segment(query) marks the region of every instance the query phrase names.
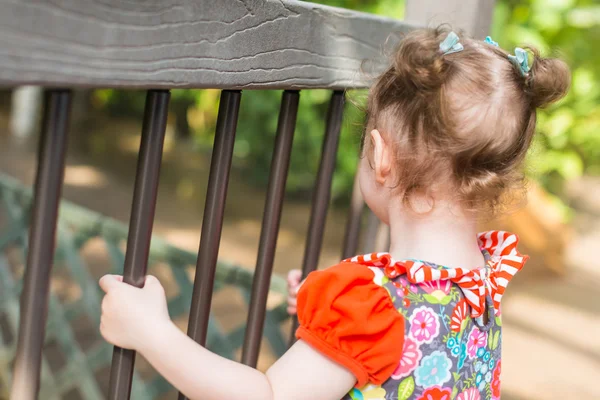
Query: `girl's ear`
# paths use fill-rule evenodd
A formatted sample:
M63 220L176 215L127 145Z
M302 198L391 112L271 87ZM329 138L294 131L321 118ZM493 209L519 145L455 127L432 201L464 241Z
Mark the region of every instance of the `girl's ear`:
M391 170L391 155L389 147L377 129L373 129L370 133L371 142L373 151L373 163L376 181L380 184L383 185L389 177Z

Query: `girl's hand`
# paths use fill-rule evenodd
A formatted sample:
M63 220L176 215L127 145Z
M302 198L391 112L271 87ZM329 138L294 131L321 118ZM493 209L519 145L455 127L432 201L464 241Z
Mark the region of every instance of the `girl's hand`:
M138 288L123 282L122 276L114 275L106 275L99 280L100 288L106 293L102 302L102 311L100 331L105 340L112 344L122 348L139 351L150 343L152 339L157 337L171 323L169 317L164 289L156 277L147 275L143 288Z
M297 297L298 291L301 285L300 281L302 276L301 270L296 269L292 270L288 273L287 280L288 295L287 300L288 305L287 310L290 315L296 314L297 310Z

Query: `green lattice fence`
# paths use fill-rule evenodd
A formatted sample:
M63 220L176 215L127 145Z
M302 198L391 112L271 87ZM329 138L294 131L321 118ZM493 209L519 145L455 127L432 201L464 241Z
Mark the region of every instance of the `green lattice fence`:
M52 277L48 319L42 368L41 399L104 399L113 348L102 340L98 333L101 293L97 285L97 278L105 272L118 273L122 271L127 230L126 225L70 203L62 202L60 210L57 239L57 249ZM11 366L15 351L23 268L27 247L27 230L31 196L31 190L13 179L0 174L0 400L8 390ZM193 283L193 267L196 262L196 254L176 248L157 238L153 238L148 272L158 275L165 285L171 314L174 320L185 321L188 315ZM285 279L273 275L270 298L273 305L267 312L264 337L273 356L281 355L285 351L287 334L282 333L281 325L287 320L285 308ZM228 317L228 329L224 329L218 318L211 317L208 335L207 347L219 354L234 359L243 342L245 322L240 316L240 304L237 308L238 319ZM220 261L216 273L215 296L226 289L228 298L231 290L239 292L241 303L248 305L253 276L251 271ZM132 392L132 399L160 399L172 390L171 386L146 365L138 362Z

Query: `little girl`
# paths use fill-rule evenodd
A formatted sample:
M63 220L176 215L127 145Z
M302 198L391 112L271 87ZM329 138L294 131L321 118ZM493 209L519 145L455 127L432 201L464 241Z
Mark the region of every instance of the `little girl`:
M104 276L99 282L106 294L102 306L101 334L111 344L138 351L170 382L190 398L208 400L380 399L459 400L496 399L500 398L501 346L500 302L508 282L528 259L517 251L517 236L499 231L476 233L477 220L498 209L506 191L522 188L521 165L532 140L536 123L536 110L564 97L570 83L568 67L561 60L541 58L536 50L530 50L533 60L530 67L528 53L518 47L513 55L501 49L490 38L479 42L442 29L425 29L410 32L397 47L390 67L377 79L368 96L368 116L359 171L360 186L367 205L391 230L390 252L356 256L327 269L309 274L295 298L296 288L291 289L290 311L296 311L301 325L295 334L299 340L265 374L212 353L185 336L169 319L164 291L157 279L149 275L142 290L123 283L119 276Z

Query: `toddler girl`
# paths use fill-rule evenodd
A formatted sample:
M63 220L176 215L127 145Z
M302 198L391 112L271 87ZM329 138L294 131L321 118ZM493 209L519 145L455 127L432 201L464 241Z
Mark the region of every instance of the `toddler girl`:
M397 47L390 67L379 77L369 92L367 124L362 144L362 159L359 171L360 186L367 205L391 230L390 252L356 256L327 269L311 273L295 295L299 279L292 279L290 310L297 313L301 325L295 334L299 340L265 374L214 354L192 341L170 321L163 289L155 277L148 276L142 290L123 283L118 276L104 276L99 283L106 293L102 306L101 333L111 344L138 351L169 381L191 399L319 400L362 399L476 400L500 398L501 346L500 303L507 284L528 258L518 253L516 235L497 231L476 233L477 220L501 207L504 192L522 188L520 168L535 132L536 110L564 97L569 85L568 67L560 60L542 58L532 48L533 60L530 67L527 52L517 47L514 56L501 49L490 38L479 42L442 29L425 29L409 33Z

